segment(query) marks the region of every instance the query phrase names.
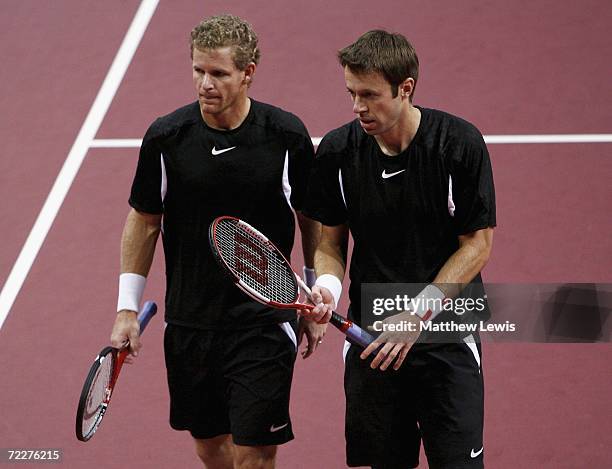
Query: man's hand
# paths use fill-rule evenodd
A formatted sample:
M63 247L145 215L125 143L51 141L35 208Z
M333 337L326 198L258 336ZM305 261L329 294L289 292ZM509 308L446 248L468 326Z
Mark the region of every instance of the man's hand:
M383 331L377 339L373 342L361 353L360 358L365 359L373 352L382 345L382 347L372 361L370 366L373 370L380 366L380 370L384 371L394 362L393 369L398 370L401 366L409 351L418 338L421 331L420 327L421 319L411 312L404 312L386 318L382 322Z
M321 324L328 323L336 306L331 292L326 288L315 285L312 289L311 294L312 302L315 306L315 308L311 310L299 310L299 314L306 319Z
M137 318L137 312L127 310L123 310L119 312L118 311L111 335L111 345L116 348L120 349L129 344L130 355L134 357L138 356L138 353L142 346L139 339L140 327ZM126 359L127 364L131 362L131 360Z
M305 359L312 355L317 348L322 342L322 340L326 333L327 324L318 324L312 321L307 320L302 317L299 321L298 330L298 347L302 343L304 335L306 335L307 341L307 347L302 350L301 355Z

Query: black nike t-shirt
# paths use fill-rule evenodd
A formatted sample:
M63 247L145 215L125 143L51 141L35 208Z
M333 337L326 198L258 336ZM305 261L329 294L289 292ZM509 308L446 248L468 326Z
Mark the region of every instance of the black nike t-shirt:
M301 121L294 115L272 106L252 100L248 116L236 130L222 131L208 127L202 119L198 103L192 103L156 120L150 127L144 137L129 202L132 207L141 212L163 215L162 234L166 265L166 322L198 328L219 329L247 328L264 324L288 321L295 318L295 312L272 309L254 302L226 279L213 257L208 243L208 229L213 219L224 214L241 218L258 229L274 242L288 258L293 246L295 223L292 209L301 210L304 204L308 178L314 158L314 149L307 131Z
M328 133L318 147L305 214L329 226L347 223L353 236L354 244L349 274L351 282L349 292L352 319L360 323L361 283L430 283L448 259L459 247L458 236L496 225L495 195L490 158L482 136L474 126L462 119L440 111L420 107L421 119L417 133L407 149L395 156L384 155L374 137L365 134L357 119ZM472 282L481 283L480 273Z

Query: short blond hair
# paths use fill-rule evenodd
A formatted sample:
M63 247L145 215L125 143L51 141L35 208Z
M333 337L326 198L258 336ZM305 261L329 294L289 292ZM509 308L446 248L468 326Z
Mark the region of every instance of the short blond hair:
M225 14L207 18L202 21L191 31L190 38L190 45L192 57L194 48L199 50L214 49L230 46L233 48L233 61L238 70L244 70L251 62L258 64L261 55L258 46L258 38L251 25L242 19L233 15Z

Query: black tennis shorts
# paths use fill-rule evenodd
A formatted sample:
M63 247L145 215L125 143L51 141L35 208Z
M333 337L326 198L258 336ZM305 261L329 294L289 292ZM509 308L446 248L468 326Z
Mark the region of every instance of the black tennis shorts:
M294 439L289 414L290 389L297 349L295 341L295 331L289 323L283 323L242 330L228 331L199 330L168 324L165 333L164 342L167 376L170 394L170 426L177 430L189 430L194 438L206 439L225 434L231 434L235 444L248 446L277 445Z
M481 351L480 344L462 342L454 344L415 344L397 372L390 368L384 371L370 369L372 356L365 360L359 358L362 349L351 345L345 358L346 428L347 462L349 467L364 466L385 469L402 469L418 467L421 439L431 469L483 468L483 380L480 364Z

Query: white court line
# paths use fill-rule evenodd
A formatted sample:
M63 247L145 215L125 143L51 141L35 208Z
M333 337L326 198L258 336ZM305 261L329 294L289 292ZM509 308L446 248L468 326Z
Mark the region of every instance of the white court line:
M532 135L527 134L525 135L484 135L485 142L489 144L520 144L543 143L612 143L612 134L554 134Z
M89 112L42 208L12 269L0 294L0 328L1 328L49 231L62 204L101 124L153 15L159 0L142 0L138 9Z
M485 142L489 144L523 144L546 143L612 143L612 134L554 134L532 135L527 134L523 135L484 135ZM91 148L139 148L142 142L142 139L96 139L91 142ZM313 137L312 140L315 146L319 145L322 139L321 137Z
M143 139L96 139L91 142L90 148L140 148Z

